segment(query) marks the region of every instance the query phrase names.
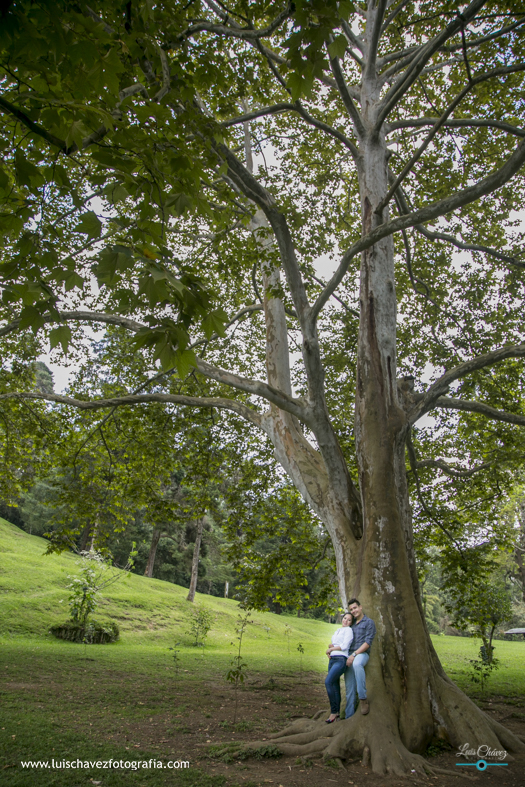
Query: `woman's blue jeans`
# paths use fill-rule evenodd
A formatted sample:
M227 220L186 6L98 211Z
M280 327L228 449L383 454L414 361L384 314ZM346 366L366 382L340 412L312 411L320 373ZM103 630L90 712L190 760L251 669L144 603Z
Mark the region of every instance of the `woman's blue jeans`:
M328 674L325 680L325 684L330 704L330 709L332 714L339 714L341 702L340 683L340 678L344 671L346 666L346 656L337 656L329 658Z

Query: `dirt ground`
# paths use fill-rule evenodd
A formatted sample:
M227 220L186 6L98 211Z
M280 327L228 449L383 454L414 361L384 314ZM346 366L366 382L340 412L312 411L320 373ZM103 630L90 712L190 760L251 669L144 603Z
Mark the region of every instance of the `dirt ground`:
M504 766L489 765L483 772L476 768L477 757L471 757L469 766L458 767L456 763L462 761L453 750L440 751L428 759L431 764L449 772L427 777L384 777L375 775L358 761L347 763L344 771L334 762L333 767L318 760L306 763L294 757L236 760L225 762L210 756L214 745L235 742L259 741L282 729L295 718L311 717L319 710L329 713L322 676L316 673L261 675L253 674L236 694L222 674L209 672L206 678L196 680L189 669L174 681L171 669L142 681L136 679L135 673L117 675L90 658L67 663L67 670L53 675L33 670L30 683L21 682L17 664L7 664L2 672L5 699L11 698L13 708L30 710L32 719L42 711L52 715L55 739L61 738L64 730L77 730L79 737L114 748L120 758L122 751L129 752L130 759L148 758L157 755L159 760L189 760L191 768L199 768L206 773L226 776L228 784L245 787L326 787L335 784L357 787L400 787L406 785L460 786L474 781L481 787L525 787L525 758L504 760ZM478 703L494 719L501 722L525 741L525 698L489 696ZM5 767L14 767L17 757L13 756ZM29 759L30 746L25 745L25 758ZM131 773L129 783L138 783Z
M440 752L428 759L432 764L452 772L430 777L405 778L377 776L359 762L348 763L346 769L324 765L319 761L305 763L291 757L259 760L251 759L229 763L220 762L209 757L210 746L214 744L264 739L269 733L278 731L296 717L311 716L318 710L327 708L326 693L318 675L305 675L295 683L287 675L276 675L270 681L254 680L238 691L238 705L236 713L232 686L210 684L206 702L195 706L191 696L186 696L182 686L179 695L181 704L187 703L188 711L134 726L125 737L127 742L118 735L114 739L138 751L142 746L157 751L163 757L173 756L190 758L192 764L210 773L226 775L232 782L251 787L268 785L272 787L327 787L328 783L358 787L393 787L424 784L445 787L473 782L490 787L525 787L525 759L505 760L506 766L489 766L483 771L476 769L477 756L468 760L472 765L459 767L455 764L466 759L457 757L454 750ZM525 740L525 704L522 699L489 696L479 703L487 713ZM164 728L166 737L158 740L159 728Z

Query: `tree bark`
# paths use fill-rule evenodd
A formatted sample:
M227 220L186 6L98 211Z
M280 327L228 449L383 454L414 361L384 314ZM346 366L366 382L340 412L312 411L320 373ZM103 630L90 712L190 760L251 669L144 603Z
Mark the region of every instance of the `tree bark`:
M79 547L80 552L86 551L89 538L91 530L91 524L87 524L83 529L80 536Z
M190 583L189 591L187 597L187 601L194 602L198 576L198 570L200 549L205 521L205 515L199 519L197 526L197 533L194 547Z
M161 528L154 528L152 534L148 559L144 574L146 577L153 578L153 573L157 550L161 535Z

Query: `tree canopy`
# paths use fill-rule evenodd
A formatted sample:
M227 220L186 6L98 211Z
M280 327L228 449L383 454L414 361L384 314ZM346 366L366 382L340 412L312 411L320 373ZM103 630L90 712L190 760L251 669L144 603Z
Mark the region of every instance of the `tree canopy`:
M499 538L492 515L521 460L525 419L523 392L523 230L518 211L523 203L525 150L523 111L525 17L518 3L476 0L460 8L454 2L265 2L109 2L99 6L55 1L37 5L14 1L4 7L1 38L3 153L2 169L4 250L0 269L6 354L0 397L5 425L19 425L31 400L51 401L84 412L150 402L229 411L267 438L289 477L332 536L341 600L358 593L378 625L379 643L369 666L375 692L370 717L336 731L330 741L313 725L310 744L294 743L297 754L324 745L327 755L346 757L369 746L374 770L402 773L426 768L417 755L435 735L519 750L518 740L473 709L443 673L426 633L417 580L412 512L426 542L450 550L450 560L467 567L473 546ZM143 363L141 375L125 374L121 391L104 396L51 394L35 388L29 364L47 335L56 352L82 353L83 324L112 326L129 336ZM42 418L46 405L31 405L32 418Z

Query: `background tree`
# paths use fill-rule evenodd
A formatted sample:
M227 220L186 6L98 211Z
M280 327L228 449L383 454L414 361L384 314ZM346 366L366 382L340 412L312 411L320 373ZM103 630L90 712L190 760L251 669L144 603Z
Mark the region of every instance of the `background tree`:
M434 736L520 751L524 744L470 703L443 673L426 632L417 579L405 454L407 442L413 476L423 462L442 472L447 460L420 454L410 433L427 412L453 411L448 428L458 436L452 471L473 475L472 487L483 484L472 461L482 454L488 417L496 442L516 442L512 425L525 425L520 379L522 371L521 231L513 222L513 208L523 201L523 180L517 176L525 160L520 104L525 70L521 10L512 4L474 0L459 13L454 3L318 2L232 4L227 10L212 1L187 5L107 4L98 14L86 5L16 3L6 16L2 39L4 72L2 110L8 134L2 181L5 196L4 337L26 328L50 330L51 343L65 350L80 322L119 324L134 335L150 369L151 382L96 401L10 388L3 401L43 398L83 410L153 402L230 410L266 435L286 472L332 537L341 599L357 594L380 628L369 668L371 715L335 726L327 739L324 724L298 723L276 745L288 753L348 757L368 747L374 771L402 773L429 769L418 755ZM335 262L335 271L326 285L313 264L326 254ZM192 366L204 381L200 393L182 383ZM496 451L488 469L489 483L501 487ZM160 377L156 360L180 377ZM301 360L290 370L290 351L300 348ZM464 429L472 436L465 451ZM322 350L335 337L331 353Z

